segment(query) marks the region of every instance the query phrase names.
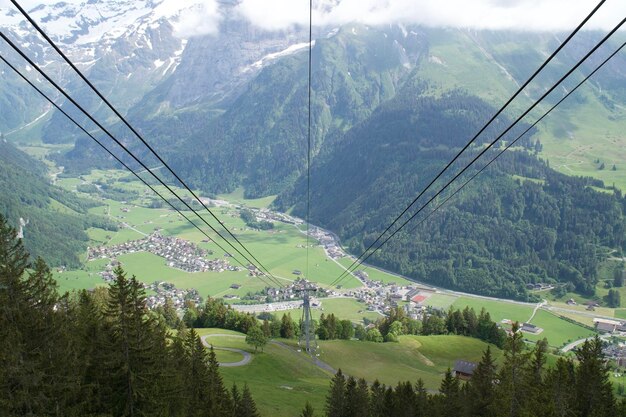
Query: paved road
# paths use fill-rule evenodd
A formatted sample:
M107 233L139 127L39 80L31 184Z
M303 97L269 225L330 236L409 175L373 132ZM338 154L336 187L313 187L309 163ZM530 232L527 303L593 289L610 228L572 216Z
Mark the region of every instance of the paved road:
M247 365L252 359L252 355L250 353L240 349L233 348L217 347L212 347L216 350L220 350L234 352L238 353L243 355L243 359L237 362L221 362L218 364L222 367L235 367ZM208 347L211 346L206 340L209 337L238 337L243 338L243 336L224 334L212 334L208 335L201 336L201 340L204 345Z
M573 349L577 346L584 343L587 340L591 340L596 336L594 336L586 338L577 340L565 346L560 350L563 352L567 352ZM599 337L604 340L608 338L610 336L606 335Z

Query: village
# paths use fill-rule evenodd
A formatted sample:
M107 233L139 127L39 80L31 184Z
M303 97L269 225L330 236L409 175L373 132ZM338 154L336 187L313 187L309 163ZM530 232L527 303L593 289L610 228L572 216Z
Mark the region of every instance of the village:
M202 298L196 289L177 289L174 284L156 281L151 284L145 284L144 287L147 290L152 291L156 294L150 295L146 298L146 304L150 309L162 306L167 302L165 301L169 299L173 307L177 310L182 311L188 301L189 302L198 305L202 303Z
M183 239L172 237L163 236L159 232L155 232L143 239L131 241L117 245L109 246L102 246L88 249L88 261L105 258L113 260L121 255L138 252L148 252L164 258L167 266L185 271L191 273L212 271L216 272L231 271L240 271L239 267L231 265L227 259L217 258L210 260L206 258L214 253L200 248L195 244ZM229 257L227 253L224 257Z

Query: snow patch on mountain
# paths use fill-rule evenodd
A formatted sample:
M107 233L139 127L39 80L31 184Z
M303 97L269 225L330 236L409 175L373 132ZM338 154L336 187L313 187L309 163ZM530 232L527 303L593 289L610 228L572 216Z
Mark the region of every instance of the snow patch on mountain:
M305 48L309 48L309 43L307 42L292 45L285 49L281 51L265 55L264 57L248 66L244 67L241 71L241 73L245 73L251 71L260 69L271 61L275 60L282 57L290 55L296 53ZM312 41L311 45L312 47L315 45L315 41Z

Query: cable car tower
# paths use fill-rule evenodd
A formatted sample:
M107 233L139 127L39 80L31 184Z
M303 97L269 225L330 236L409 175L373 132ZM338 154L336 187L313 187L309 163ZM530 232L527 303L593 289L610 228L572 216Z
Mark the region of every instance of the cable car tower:
M300 348L305 350L308 354L313 355L317 349L317 344L315 340L315 334L312 321L310 299L311 293L315 293L318 289L315 284L302 279L302 283L294 289L297 293L301 293L303 298L303 312L300 327L300 333L298 343Z

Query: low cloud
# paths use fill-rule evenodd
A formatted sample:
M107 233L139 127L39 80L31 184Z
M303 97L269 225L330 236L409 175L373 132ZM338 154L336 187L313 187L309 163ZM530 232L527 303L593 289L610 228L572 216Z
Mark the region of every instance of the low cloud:
M216 35L219 31L220 23L223 17L222 13L216 0L205 0L201 2L183 10L177 20L173 24L176 36L183 38L187 38L195 36L208 35Z
M538 31L554 31L571 30L595 7L597 1L582 0L578 1L561 0L314 0L313 24L318 26L337 25L355 22L374 26L399 23L408 24L417 24L436 27L451 27L498 30L502 29ZM236 8L237 13L256 26L266 30L282 30L297 25L308 25L309 13L309 0L243 0ZM622 0L609 0L588 23L586 29L610 29L626 14L626 3Z

